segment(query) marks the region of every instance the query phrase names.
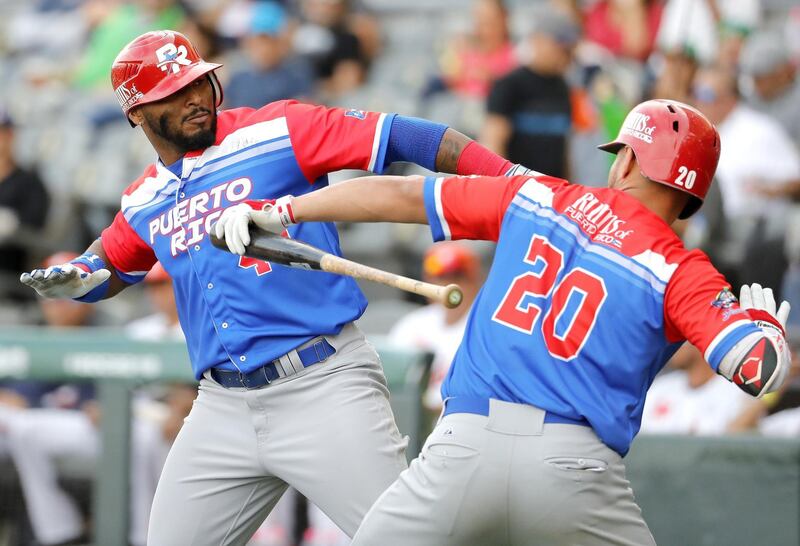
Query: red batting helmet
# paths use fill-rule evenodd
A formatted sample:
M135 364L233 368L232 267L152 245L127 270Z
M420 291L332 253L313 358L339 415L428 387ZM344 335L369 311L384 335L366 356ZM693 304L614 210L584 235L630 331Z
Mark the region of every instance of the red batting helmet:
M643 175L649 179L690 194L690 199L679 215L680 219L688 218L700 208L713 178L720 155L720 137L712 123L699 111L681 102L658 99L644 102L636 106L627 116L616 140L598 147L615 154L625 145L629 146L633 151Z
M479 276L481 266L478 254L468 247L456 242L447 241L434 244L426 251L423 261L423 271L426 277L434 278L445 276L463 276L471 278L475 278Z
M126 116L131 108L163 99L183 88L204 75L208 75L214 88L217 108L222 103L222 89L216 76L213 71L221 67L221 64L209 63L203 60L185 35L169 30L148 32L136 38L123 48L112 64L111 79L115 94Z

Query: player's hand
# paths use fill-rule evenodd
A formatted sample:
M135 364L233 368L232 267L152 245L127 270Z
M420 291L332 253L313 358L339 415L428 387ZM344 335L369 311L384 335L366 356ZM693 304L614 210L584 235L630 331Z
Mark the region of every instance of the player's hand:
M739 298L740 306L744 309L752 309L764 311L776 319L785 330L789 314L791 308L789 302L784 300L778 308L771 288L763 288L758 282L751 285L742 285ZM763 327L765 321L756 321L759 326Z
M750 395L760 398L766 394L778 390L784 383L791 367L791 356L784 332L790 309L788 302L784 302L777 308L772 290L755 283L749 286L744 284L740 291L740 307L748 311L761 332L761 335L753 334L745 338L732 349L723 359L717 371Z
M71 299L83 296L107 280L111 274L108 269L102 269L89 273L71 263L67 263L42 269L36 269L28 273L23 273L20 277L20 282L34 289L40 296L48 298L60 298Z
M244 255L246 246L250 244L249 224L252 223L264 230L276 234L281 234L287 226L294 223L291 211L291 195L278 199L275 204L265 203L262 210L254 209L250 204L242 203L225 209L213 228L216 236L220 239L224 239L230 252L240 255Z

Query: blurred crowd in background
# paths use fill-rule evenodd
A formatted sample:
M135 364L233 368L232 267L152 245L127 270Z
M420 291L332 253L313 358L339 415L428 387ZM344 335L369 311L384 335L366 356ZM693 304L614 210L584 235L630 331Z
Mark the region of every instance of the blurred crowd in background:
M112 92L108 68L121 47L144 31L167 28L183 31L207 60L225 64L218 73L225 91L223 108L256 107L285 98L423 117L455 127L516 163L581 184L604 186L610 162L595 146L614 137L632 105L649 98L673 98L696 106L718 126L723 148L714 185L701 212L676 228L688 246L703 248L734 286L758 281L794 304L788 336L796 347L800 325L800 6L796 0L215 0L0 0L0 325L122 326L136 339L180 339L168 277L155 273L141 286L93 308L78 303L37 301L17 280L20 272L44 264L60 251L81 252L114 217L123 190L156 157L144 134L129 127ZM0 456L15 460L25 498L30 532L18 543L53 544L81 539L86 520L70 496L60 490L50 460L70 449L89 463L97 456L96 409L92 391L66 385L7 384L0 392ZM800 436L800 386L793 382L779 394L755 402L714 374L693 347L685 346L654 385L645 408L643 432L710 434L758 430L767 435ZM430 236L419 227L342 225L342 246L347 257L434 282L461 283L469 304L480 285L493 248L487 244L440 244L430 249ZM437 390L462 334L469 305L453 311L415 301L377 285L363 286L371 302L362 326L369 334L435 353L430 386L423 402L434 416L441 403ZM175 386L148 391L137 398L133 472L143 487L132 491L132 544L142 544L141 523L162 458L191 404L192 393ZM291 544L305 532L305 545L347 543L313 511L287 525L263 529L259 544ZM292 496L276 514L306 510ZM417 167L397 163L389 169L394 174L423 172ZM334 181L361 174L347 171L330 177ZM45 409L34 416L24 408Z

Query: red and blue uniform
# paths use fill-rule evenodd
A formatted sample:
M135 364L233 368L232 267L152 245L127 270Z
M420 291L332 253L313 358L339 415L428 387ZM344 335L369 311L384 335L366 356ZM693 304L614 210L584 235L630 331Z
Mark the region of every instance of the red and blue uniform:
M725 354L746 335L760 331L747 312L739 307L725 280L700 250L688 251L668 225L636 199L616 189L585 187L544 175L503 178L428 178L425 182L425 204L434 239L480 239L498 242L492 269L473 306L462 343L442 387L443 398L495 399L538 406L559 422L589 424L605 444L624 456L639 428L646 393L657 373L685 339L699 348L715 371Z
M351 277L286 268L222 251L212 246L207 234L224 208L248 200L274 199L286 194L300 195L327 185L327 173L343 169L360 169L381 173L386 163L388 136L394 115L314 106L283 100L256 110L248 108L219 111L216 144L200 152L187 154L175 165L152 164L123 194L120 211L100 239L109 262L121 279L129 284L140 281L158 259L173 279L181 326L185 333L194 372L198 379L211 367L249 372L282 355L318 335L337 335L343 326L361 316L368 303ZM288 234L334 254L340 254L338 235L332 223L310 223L291 227Z

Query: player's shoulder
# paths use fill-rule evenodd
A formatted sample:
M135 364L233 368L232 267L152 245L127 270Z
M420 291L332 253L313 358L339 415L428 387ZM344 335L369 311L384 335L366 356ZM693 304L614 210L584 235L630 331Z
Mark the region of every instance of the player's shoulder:
M261 123L280 119L285 117L285 106L290 101L284 100L269 103L261 108L242 107L224 110L220 110L218 113L217 145L221 142L230 134L239 129Z
M507 179L507 183L514 187L517 193L527 199L535 202L539 204L552 207L556 194L562 192L571 185L568 181L541 173L535 172L511 176Z

